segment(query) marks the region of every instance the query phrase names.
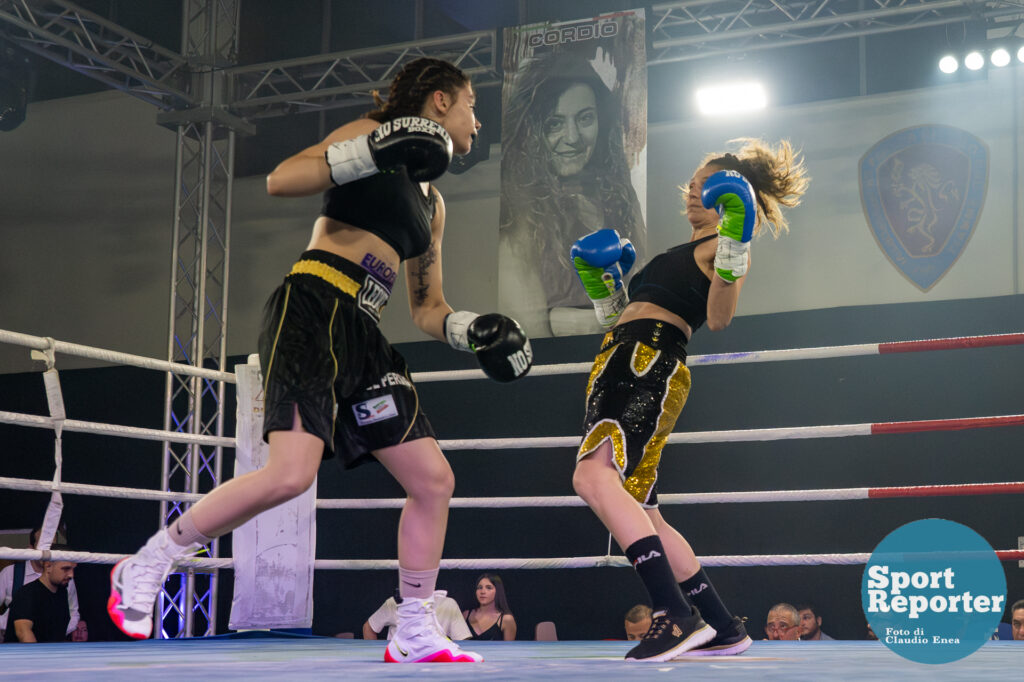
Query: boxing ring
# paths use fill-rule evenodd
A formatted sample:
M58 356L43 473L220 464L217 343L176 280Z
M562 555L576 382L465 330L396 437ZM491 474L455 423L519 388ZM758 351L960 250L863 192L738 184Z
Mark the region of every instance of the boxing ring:
M622 661L629 642L587 641L472 643L487 660L477 666L383 666L381 642L248 633L184 640L3 646L3 674L14 679L48 673L111 677L144 675L148 679L168 679L198 672L250 678L302 678L334 673L354 678L405 679L417 675L453 679L484 674L500 679L613 679L636 672L636 664ZM1014 675L1021 663L1022 650L1012 642L990 642L965 659L939 666L926 666L903 659L878 642L760 642L738 657L686 658L652 665L657 671L700 679L722 678L777 679L799 675L828 678L855 665L858 678L963 679ZM961 497L1024 493L1024 480L979 483L658 494L662 506ZM968 430L1024 425L1024 413L885 422L681 432L670 435L668 443L724 443L834 438ZM689 367L808 360L1024 345L1024 332L992 335L690 356ZM122 438L234 447L235 439L68 419L62 412L46 416L0 411L0 423ZM55 475L51 481L0 476L0 489L124 499L195 502L201 495L63 481L58 447ZM184 367L162 361L0 330L0 342L28 347L47 354L64 353L160 371L191 373L233 383L231 373ZM530 558L442 559L441 569L568 569L628 566L624 557L613 552L610 539L605 554ZM857 553L739 554L699 556L707 567L862 565L870 559L870 546ZM514 438L470 438L439 441L445 452L572 448L579 444L579 436ZM511 509L586 506L578 497L550 496L454 497L451 509ZM317 499L316 508L342 511L401 508L402 498ZM318 571L395 570L398 560L320 558L314 564ZM484 379L480 369L413 373L416 383ZM97 564L113 564L125 555L78 551L46 553L50 558ZM587 373L590 362L534 366L529 377ZM192 570L229 568L231 558L195 558L181 564ZM40 559L44 552L0 547L0 559ZM996 547L998 558L1005 562L1024 561L1024 550Z

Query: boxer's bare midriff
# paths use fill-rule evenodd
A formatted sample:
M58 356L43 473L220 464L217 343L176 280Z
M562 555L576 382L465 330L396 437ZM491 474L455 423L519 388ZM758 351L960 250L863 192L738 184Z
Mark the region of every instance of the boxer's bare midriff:
M330 252L354 263L361 264L368 253L386 263L392 270L397 271L400 261L398 254L388 243L373 233L321 215L315 222L312 235L306 250L316 249Z
M692 331L688 323L681 317L654 303L639 301L629 303L618 320L616 326L632 321L642 319L652 319L664 321L680 329L685 334L687 339L691 338Z

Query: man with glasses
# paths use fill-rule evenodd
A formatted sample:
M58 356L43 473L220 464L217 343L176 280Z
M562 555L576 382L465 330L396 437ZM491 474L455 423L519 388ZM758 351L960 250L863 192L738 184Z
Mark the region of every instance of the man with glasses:
M792 641L799 640L800 633L799 622L799 613L795 607L787 603L779 603L772 607L767 616L765 629L769 640L781 640Z

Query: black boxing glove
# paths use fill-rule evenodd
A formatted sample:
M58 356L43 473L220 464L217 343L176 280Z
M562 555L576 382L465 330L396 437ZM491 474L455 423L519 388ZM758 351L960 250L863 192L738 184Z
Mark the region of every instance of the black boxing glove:
M429 182L443 175L451 161L453 152L452 141L446 129L441 124L426 118L409 116L397 118L383 123L370 134L331 144L324 154L334 183L340 185L381 172L392 171L405 166L411 179L418 182Z
M444 327L446 339L453 348L474 352L484 373L493 380L504 383L519 379L527 374L533 362L532 347L525 333L515 320L496 313L480 315L467 311L459 311L448 315L445 319Z

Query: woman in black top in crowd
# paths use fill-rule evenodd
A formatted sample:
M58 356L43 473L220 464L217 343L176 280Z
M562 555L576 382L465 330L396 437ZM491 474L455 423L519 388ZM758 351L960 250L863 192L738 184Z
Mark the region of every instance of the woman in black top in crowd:
M503 582L498 575L485 573L477 579L475 592L477 606L462 613L471 631L471 640L499 640L510 641L516 639L517 625L509 607Z
M401 595L397 631L384 657L393 662L445 661L476 662L482 657L459 649L435 625L433 596L454 482L452 471L422 410L405 361L381 334L377 323L404 260L412 321L426 333L461 350L474 350L486 373L503 382L526 374L532 356L528 342L515 322L501 316L452 311L442 291L441 246L446 214L443 199L430 181L444 173L453 154L468 154L480 125L474 111L475 93L468 77L452 63L423 57L406 64L393 80L386 103L377 97L378 109L333 131L321 142L283 161L267 178L267 191L274 196L301 197L324 192L324 202L306 249L268 303L259 345L265 397L264 438L270 443L267 466L219 486L113 570L109 613L121 630L139 639L150 635L154 597L174 561L264 511L303 493L314 481L321 460L337 454L346 468L376 458L402 486L408 496L398 526L399 587Z

